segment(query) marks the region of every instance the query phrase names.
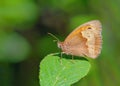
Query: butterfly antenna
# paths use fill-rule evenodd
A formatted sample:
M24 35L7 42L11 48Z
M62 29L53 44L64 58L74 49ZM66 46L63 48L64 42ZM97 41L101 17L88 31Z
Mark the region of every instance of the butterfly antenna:
M59 42L60 40L54 35L50 33L48 33L49 35L56 39L57 40L52 40L55 41Z

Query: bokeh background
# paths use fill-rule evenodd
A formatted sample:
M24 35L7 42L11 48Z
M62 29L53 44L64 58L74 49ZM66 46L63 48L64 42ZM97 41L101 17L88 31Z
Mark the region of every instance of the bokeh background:
M59 52L56 42L53 42L54 38L50 37L47 33L49 32L55 35L61 40L63 41L66 36L74 29L81 24L90 20L98 19L102 22L103 28L102 34L103 36L103 47L101 55L96 59L91 61L92 66L91 70L87 76L78 82L73 85L74 86L120 86L120 27L120 0L0 0L0 86L40 86L38 77L39 71L39 66L40 62L44 57L45 56L50 53Z

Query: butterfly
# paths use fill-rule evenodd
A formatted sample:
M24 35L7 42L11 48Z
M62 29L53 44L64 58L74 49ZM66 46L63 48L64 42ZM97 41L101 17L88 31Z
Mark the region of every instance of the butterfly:
M102 44L102 36L101 34L102 30L102 26L99 20L93 20L91 21L90 21L81 25L74 30L72 30L74 31L70 33L63 42L58 41L57 45L58 45L59 48L61 48L63 54L64 53L70 55L77 56L88 57L93 58L97 58L101 52Z

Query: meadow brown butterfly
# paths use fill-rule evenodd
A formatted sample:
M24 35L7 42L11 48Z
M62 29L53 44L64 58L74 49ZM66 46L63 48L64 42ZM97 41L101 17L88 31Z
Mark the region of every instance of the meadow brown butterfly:
M64 53L70 55L72 55L86 57L94 58L98 57L99 53L100 54L102 46L102 38L101 34L102 30L101 24L99 20L93 20L91 21L90 21L81 25L71 32L64 41L65 42L62 42L58 41L58 47L61 48L63 54Z

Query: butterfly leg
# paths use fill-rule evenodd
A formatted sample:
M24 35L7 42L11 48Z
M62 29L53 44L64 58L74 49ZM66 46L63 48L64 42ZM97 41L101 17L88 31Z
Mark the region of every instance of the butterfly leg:
M72 54L72 59L73 61L74 57Z
M72 54L71 57L72 57L70 61L73 63L74 63L74 56Z
M62 56L64 53L65 52L61 52L60 55L60 62L62 66Z
M63 52L61 52L60 55L60 59L62 59L62 56Z

